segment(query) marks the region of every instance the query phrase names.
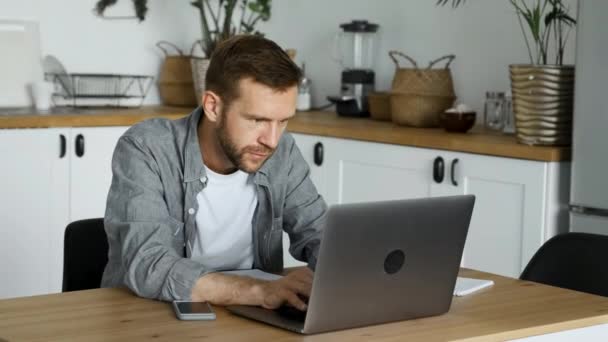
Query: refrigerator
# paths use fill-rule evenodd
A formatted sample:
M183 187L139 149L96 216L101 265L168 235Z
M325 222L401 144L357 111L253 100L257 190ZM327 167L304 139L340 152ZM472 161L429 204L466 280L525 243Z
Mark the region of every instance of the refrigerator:
M608 27L605 22L608 11L608 0L584 0L579 2L576 42L576 68L573 131L573 146L570 205L570 230L576 232L584 232L608 235Z

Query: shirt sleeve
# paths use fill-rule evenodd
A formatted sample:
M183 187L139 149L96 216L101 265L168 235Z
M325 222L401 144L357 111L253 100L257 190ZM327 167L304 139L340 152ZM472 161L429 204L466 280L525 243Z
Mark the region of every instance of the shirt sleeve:
M327 205L324 199L318 192L310 177L310 169L303 157L295 142L293 142L290 151L290 165L288 177L288 185L283 213L284 229L289 235L291 244L289 250L291 255L298 260L307 262L310 268L314 270L322 236L322 230L324 226L327 209Z
M171 217L164 197L164 193L159 171L154 157L150 151L134 137L123 136L119 141L115 150L112 163L113 178L109 192L104 222L110 249L110 260L113 256L119 259L120 270L114 270L114 274L123 276L122 283L139 296L168 301L190 299L191 291L198 278L207 273L202 265L183 256L185 238L183 232L183 223L179 220Z

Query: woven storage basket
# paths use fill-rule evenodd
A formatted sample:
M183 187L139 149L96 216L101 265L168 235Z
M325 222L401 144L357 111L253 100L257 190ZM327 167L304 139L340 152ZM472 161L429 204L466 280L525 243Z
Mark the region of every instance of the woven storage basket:
M422 94L414 94L392 93L390 97L391 109L391 117L393 122L402 125L418 127L439 127L439 122L440 114L450 107L456 98L455 96L426 95Z
M165 59L161 67L158 85L159 87L159 93L162 103L166 105L195 107L197 104L192 76L192 72L190 64L190 56L184 55L182 51L173 44L165 41L159 41L156 46L163 51L165 55ZM178 55L170 55L164 46L169 45L178 52Z
M439 123L439 114L449 108L455 99L452 76L449 67L450 63L454 60L455 55L447 55L430 62L427 68L419 68L416 62L410 57L398 51L390 51L389 55L396 65L396 71L393 79L390 104L392 120L398 124L420 127L437 127ZM412 64L413 68L405 68L400 66L396 56L403 57ZM445 67L433 69L434 65L443 60L447 61Z

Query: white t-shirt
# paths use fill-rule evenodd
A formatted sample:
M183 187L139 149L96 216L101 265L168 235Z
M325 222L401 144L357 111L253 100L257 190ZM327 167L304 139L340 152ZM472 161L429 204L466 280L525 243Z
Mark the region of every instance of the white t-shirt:
M251 269L253 265L252 219L258 202L256 190L253 180L253 176L240 170L228 175L217 174L205 166L207 174L207 186L197 195L198 209L196 216L197 235L195 239L191 258L203 264L207 269L214 270Z

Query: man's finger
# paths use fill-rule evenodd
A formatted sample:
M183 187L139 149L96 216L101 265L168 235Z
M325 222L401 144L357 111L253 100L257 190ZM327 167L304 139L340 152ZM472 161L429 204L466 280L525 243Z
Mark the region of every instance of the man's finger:
M310 298L312 288L312 284L310 283L305 282L296 280L290 280L292 281L286 283L286 286L292 291Z
M307 309L307 305L297 296L297 294L291 291L285 289L284 293L285 299L289 304L298 309L304 311Z

